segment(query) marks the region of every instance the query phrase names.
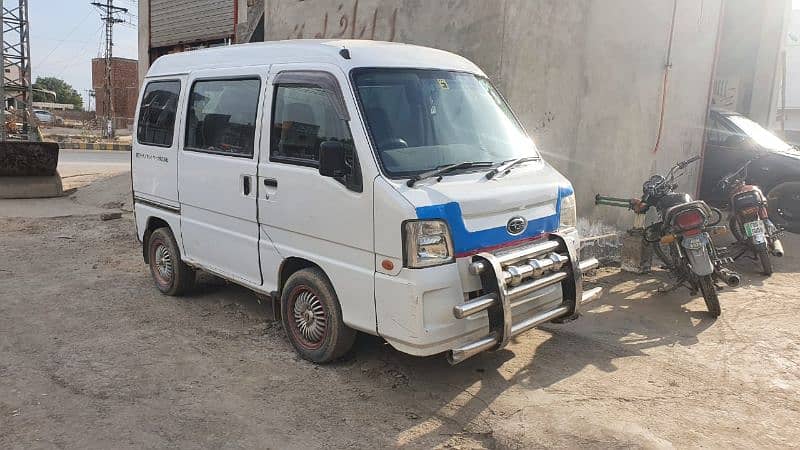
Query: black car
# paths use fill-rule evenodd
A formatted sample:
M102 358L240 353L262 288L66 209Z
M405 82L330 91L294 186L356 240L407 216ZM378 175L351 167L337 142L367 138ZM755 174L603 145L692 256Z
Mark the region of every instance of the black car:
M700 194L702 199L716 206L724 206L728 200L718 186L720 179L738 169L749 160L754 160L748 169L748 184L759 186L768 197L770 217L775 224L795 233L800 233L800 151L795 147L787 143L757 123L738 113L720 110L712 110L709 117L705 155Z

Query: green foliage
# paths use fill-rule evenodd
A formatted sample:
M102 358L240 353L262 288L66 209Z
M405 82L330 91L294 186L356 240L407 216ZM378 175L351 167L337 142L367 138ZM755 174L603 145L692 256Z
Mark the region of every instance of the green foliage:
M34 84L33 101L39 102L51 102L73 104L77 110L83 110L83 103L81 95L70 85L63 80L53 77L38 77ZM38 89L56 92L57 98L54 100L51 94L35 90Z

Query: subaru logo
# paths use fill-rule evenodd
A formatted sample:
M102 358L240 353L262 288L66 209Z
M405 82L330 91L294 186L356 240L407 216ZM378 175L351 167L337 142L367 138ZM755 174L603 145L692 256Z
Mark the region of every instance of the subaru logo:
M507 231L512 235L518 235L522 233L526 230L528 222L525 218L519 216L515 216L510 219L507 224Z

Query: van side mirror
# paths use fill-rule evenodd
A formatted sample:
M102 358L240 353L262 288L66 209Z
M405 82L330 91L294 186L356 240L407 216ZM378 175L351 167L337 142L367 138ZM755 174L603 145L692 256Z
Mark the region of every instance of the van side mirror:
M345 149L341 142L337 141L325 141L321 143L319 151L319 171L320 175L328 177L341 177L347 175L347 170L345 154Z

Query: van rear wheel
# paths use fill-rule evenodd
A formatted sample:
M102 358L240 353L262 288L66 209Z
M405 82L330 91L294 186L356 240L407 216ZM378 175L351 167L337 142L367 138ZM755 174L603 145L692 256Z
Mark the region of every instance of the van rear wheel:
M164 294L172 296L180 296L184 294L194 285L196 272L182 261L176 240L169 228L163 227L152 232L148 241L148 260L151 273L157 288Z
M281 298L281 316L284 329L295 350L305 359L317 363L326 363L341 357L351 349L357 332L344 324L338 299L332 286L323 272L316 268L307 268L296 272L289 277L282 291Z

